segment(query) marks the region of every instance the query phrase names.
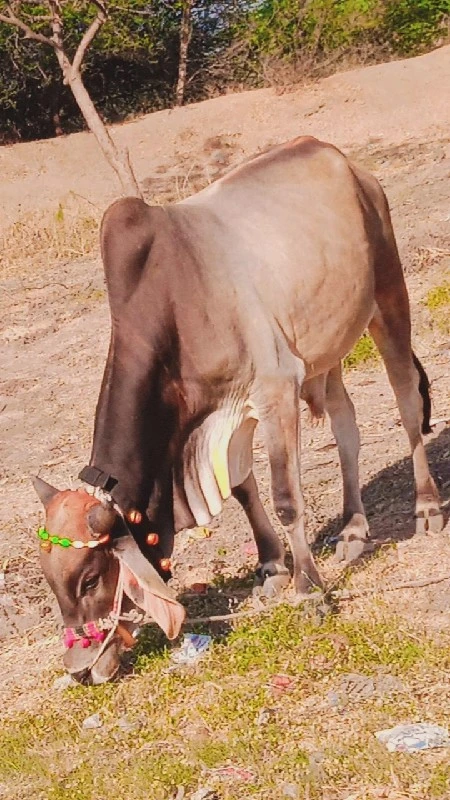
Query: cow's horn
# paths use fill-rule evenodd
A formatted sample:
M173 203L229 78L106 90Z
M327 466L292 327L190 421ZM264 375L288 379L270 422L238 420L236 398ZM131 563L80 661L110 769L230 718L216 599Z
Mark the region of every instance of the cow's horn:
M88 524L95 537L110 533L117 519L117 515L114 509L110 506L106 506L102 504L97 504L90 509L87 515Z
M35 490L44 507L48 507L47 506L55 495L60 491L40 478L36 476L32 479L32 483Z

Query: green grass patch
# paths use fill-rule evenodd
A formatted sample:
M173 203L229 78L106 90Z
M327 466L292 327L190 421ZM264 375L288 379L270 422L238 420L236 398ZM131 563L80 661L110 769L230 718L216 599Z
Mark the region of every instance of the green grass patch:
M446 281L442 284L434 287L427 293L424 303L430 314L432 320L433 326L443 333L447 334L450 333L450 281Z
M442 763L436 766L433 770L429 785L428 794L429 798L448 798L450 795L450 765L447 759L447 763Z
M380 606L373 603L367 619L349 619L329 614L320 625L300 608L280 605L257 619L245 619L226 637L219 638L197 666L168 672L169 652L162 637L149 626L138 646L135 676L120 683L88 688L76 687L49 695L36 714L22 714L5 723L0 731L0 784L7 787L6 798L21 800L21 786L26 786L29 795L54 800L102 800L113 796L136 800L167 800L174 797L179 786L184 786L187 796L200 785L219 786L219 797L229 800L269 797L282 800L282 781L295 783L302 797L307 791L311 800L323 797L322 786L332 786L336 793L349 785L390 784L393 765L404 761L405 770L396 773L399 784L406 792L410 785L424 784L424 796L443 798L448 775L443 767L395 754L395 759L374 738L375 731L396 723L422 717L445 723L445 705L421 708L421 691L406 688L411 678L415 686L422 676L450 671L450 649L447 642L437 644L416 629L411 630ZM390 674L401 677L406 691L383 698L375 696L339 712L329 706L327 694L348 671L367 675ZM212 771L229 763L251 769L255 777L251 782L222 782ZM276 692L270 681L277 672L293 678L289 690ZM98 712L103 724L96 730L83 730L83 719ZM123 717L139 726L125 731L117 722Z
M372 338L368 333L364 333L362 337L358 340L349 354L344 359L343 363L345 369L355 369L361 366L373 364L377 363L380 359L380 355Z
M450 283L446 283L435 287L428 292L425 303L431 311L450 305Z

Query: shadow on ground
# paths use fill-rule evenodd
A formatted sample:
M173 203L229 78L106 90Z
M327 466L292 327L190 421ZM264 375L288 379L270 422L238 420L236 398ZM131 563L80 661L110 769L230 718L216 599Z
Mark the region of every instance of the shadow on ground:
M388 542L400 541L411 538L415 534L414 515L414 487L412 462L409 455L377 473L362 489L362 496L371 532L370 541L373 546L373 552ZM447 427L434 439L426 447L431 472L439 490L444 513L444 525L448 521L450 514L448 503L450 499L450 428ZM342 526L342 517L338 515L328 521L318 533L313 548L315 553L321 552L324 546L328 544L340 533Z

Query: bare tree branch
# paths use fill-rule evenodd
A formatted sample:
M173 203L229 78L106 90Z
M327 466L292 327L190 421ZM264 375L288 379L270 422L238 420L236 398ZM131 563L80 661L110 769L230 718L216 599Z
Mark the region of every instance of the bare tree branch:
M52 14L52 25L53 37L59 48L63 51L63 24L62 20L60 3L56 0L48 0L49 4Z
M6 5L7 14L0 13L0 21L18 28L24 33L24 38L37 41L41 43L56 49L61 46L53 39L34 31L25 23L14 14L10 6Z
M107 19L107 12L105 8L101 7L101 3L95 3L99 9L98 14L84 34L74 56L72 63L72 69L75 73L79 71L84 57L87 50L100 29L103 26Z
M192 34L192 14L193 0L183 0L182 13L182 17L180 27L180 48L178 76L175 98L176 105L180 106L183 104L186 85L188 57L188 52Z

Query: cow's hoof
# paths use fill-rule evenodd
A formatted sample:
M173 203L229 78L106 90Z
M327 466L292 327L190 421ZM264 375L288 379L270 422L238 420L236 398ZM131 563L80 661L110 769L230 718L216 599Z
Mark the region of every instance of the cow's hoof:
M321 596L323 589L323 583L317 570L313 562L306 568L300 570L294 574L294 585L297 596L304 599L310 599L314 596Z
M342 562L349 564L357 560L364 552L369 531L367 520L363 514L354 514L352 518L343 530L337 541L334 562Z
M342 537L337 541L334 559L337 562L342 562L349 564L357 560L363 553L365 549L366 543L365 539L354 537L348 540L347 540Z
M276 562L268 562L259 566L256 572L253 593L256 596L264 596L269 598L273 598L289 585L290 581L290 573L284 565Z
M276 597L279 593L289 585L290 581L290 577L289 573L285 574L284 573L266 577L264 581L262 588L262 592L265 597L270 598Z
M427 508L423 508L415 514L416 522L416 534L421 535L429 533L438 533L442 531L444 526L444 520L443 515L439 508L440 507L431 507Z

